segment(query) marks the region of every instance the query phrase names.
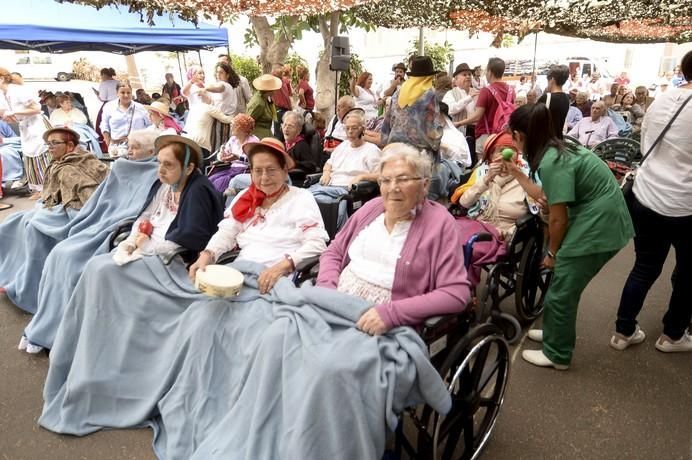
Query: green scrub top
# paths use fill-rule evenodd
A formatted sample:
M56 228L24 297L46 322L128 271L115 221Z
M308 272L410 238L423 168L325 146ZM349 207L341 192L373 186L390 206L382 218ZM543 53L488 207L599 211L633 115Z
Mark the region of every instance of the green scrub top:
M247 105L246 110L247 115L251 116L255 121L255 128L252 133L254 135L260 139L273 136L271 129L273 121L276 121L276 112L273 104L265 100L262 96L260 91L256 91L251 98Z
M551 147L546 152L538 168L544 192L550 205L564 203L568 206L568 229L557 255L571 257L617 250L625 246L634 234L631 218L619 186L608 166L590 150L579 147L576 153L564 152L560 157L556 148Z

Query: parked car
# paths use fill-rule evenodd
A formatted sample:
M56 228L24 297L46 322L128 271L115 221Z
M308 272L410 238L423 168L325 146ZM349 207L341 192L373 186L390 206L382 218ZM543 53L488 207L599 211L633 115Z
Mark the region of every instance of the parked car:
M20 73L25 80L46 80L69 81L74 77L71 66L65 60L46 54L24 54L22 55L17 55L16 64L14 68L16 72Z

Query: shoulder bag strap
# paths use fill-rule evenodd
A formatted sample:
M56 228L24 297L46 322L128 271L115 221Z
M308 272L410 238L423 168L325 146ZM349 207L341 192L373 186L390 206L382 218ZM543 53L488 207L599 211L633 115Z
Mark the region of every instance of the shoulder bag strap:
M646 158L650 155L654 148L662 138L669 129L674 121L676 119L683 109L692 98L692 94L686 98L686 99L681 105L668 123L650 147L647 152L642 158L640 162L640 166L642 165Z

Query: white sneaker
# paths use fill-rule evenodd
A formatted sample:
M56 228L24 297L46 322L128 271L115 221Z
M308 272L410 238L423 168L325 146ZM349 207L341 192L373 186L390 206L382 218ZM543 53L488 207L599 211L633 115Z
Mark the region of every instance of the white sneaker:
M633 334L627 337L620 333L616 333L611 337L610 344L611 347L617 350L622 351L629 347L631 345L639 344L645 341L646 336L643 330L642 331L638 324Z
M686 331L683 336L678 340L674 341L664 334L660 336L655 345L656 349L662 352L683 352L692 351L692 336Z
M26 347L26 352L30 354L37 354L43 351L45 349L44 348L38 345L33 344L29 341Z
M20 340L18 347L18 350L23 351L25 351L26 350L29 343L28 339L23 335Z
M534 365L541 367L552 367L557 370L567 370L570 366L555 363L545 356L542 350L524 350L522 353L522 358L526 361Z
M537 342L542 342L543 340L543 330L541 329L532 329L528 331L527 337L531 340Z

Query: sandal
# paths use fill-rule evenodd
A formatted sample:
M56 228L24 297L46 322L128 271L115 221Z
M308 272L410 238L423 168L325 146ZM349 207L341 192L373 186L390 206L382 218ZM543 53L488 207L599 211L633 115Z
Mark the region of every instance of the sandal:
M0 211L3 211L9 209L13 207L13 204L5 203L0 203Z

